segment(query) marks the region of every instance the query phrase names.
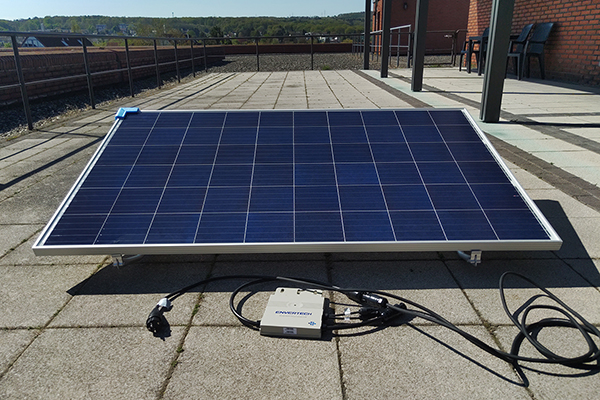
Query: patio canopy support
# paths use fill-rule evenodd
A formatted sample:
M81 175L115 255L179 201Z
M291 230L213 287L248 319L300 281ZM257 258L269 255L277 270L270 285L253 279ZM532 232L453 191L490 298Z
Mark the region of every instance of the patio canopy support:
M490 30L488 48L484 73L485 71L482 94L482 101L480 111L480 119L485 122L498 122L500 117L503 87L506 73L507 58L515 0L493 0L490 23Z
M427 27L428 8L429 0L418 0L417 5L415 21L415 27L413 51L413 62L411 88L412 91L418 92L422 90L423 82L423 75L425 52L425 43Z

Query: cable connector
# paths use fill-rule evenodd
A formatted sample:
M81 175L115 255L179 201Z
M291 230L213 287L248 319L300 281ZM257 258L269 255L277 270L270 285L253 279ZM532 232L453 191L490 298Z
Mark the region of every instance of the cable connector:
M373 307L380 308L385 307L387 303L387 299L379 295L367 292L352 291L343 293L350 299L360 304Z
M167 325L167 322L164 316L164 313L170 311L172 308L172 304L170 300L166 298L162 298L157 304L151 312L148 317L146 322L146 326L148 330L154 333L157 333L163 329L163 327Z

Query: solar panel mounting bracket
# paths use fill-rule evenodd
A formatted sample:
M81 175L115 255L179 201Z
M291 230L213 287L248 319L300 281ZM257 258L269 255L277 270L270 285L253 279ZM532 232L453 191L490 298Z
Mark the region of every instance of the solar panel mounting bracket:
M481 259L482 251L480 250L471 250L470 254L460 251L457 252L459 256L471 264L475 266L477 266L480 262L481 264Z
M140 259L144 256L140 254L135 255L113 254L111 255L112 259L112 265L118 268L124 266Z

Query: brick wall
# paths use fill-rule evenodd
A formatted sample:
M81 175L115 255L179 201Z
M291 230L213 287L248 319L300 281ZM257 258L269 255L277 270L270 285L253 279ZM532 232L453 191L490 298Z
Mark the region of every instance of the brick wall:
M600 0L516 0L513 18L512 29L512 34L519 34L523 26L530 23L555 22L554 28L545 47L545 56L546 78L550 79L577 83L590 86L600 86ZM481 33L485 27L489 26L492 0L471 0L469 12L469 35L476 35ZM534 58L531 63L531 76L540 78L538 60Z

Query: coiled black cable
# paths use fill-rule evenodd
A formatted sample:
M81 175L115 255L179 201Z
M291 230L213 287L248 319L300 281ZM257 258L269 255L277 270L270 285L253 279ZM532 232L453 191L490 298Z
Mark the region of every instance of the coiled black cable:
M359 322L325 324L323 329L332 331L385 323L397 316L417 317L437 324L453 331L486 352L511 364L520 372L519 362L524 362L558 364L576 369L587 370L600 370L600 351L592 336L600 337L600 331L552 293L525 276L514 272L505 272L499 280L500 296L503 308L509 318L519 330L519 334L514 338L510 352L505 352L489 345L453 324L435 312L417 303L397 295L381 291L338 287L330 284L310 279L257 275L236 275L211 277L185 287L164 297L169 303L190 290L214 281L246 279L250 281L243 284L232 292L229 302L230 309L242 324L256 329L260 327L260 321L254 321L244 317L235 302L236 296L243 290L251 286L267 282L278 281L342 293L368 310L368 317ZM563 357L546 348L537 339L536 332L549 327L566 327L578 330L588 345L588 352L576 357ZM523 279L543 292L547 298L551 299L560 306L533 304L523 308L514 316L510 311L506 303L505 288L506 278L511 275ZM539 309L551 310L562 314L565 318L546 318L528 325L527 319L531 311ZM171 308L160 308L160 301L148 318L147 325L148 329L154 332L162 326L158 318L164 318L162 314ZM526 338L543 357L525 357L519 355L520 346ZM396 305L390 304L387 298L401 301ZM415 308L407 309L406 304ZM521 319L517 320L520 313Z

